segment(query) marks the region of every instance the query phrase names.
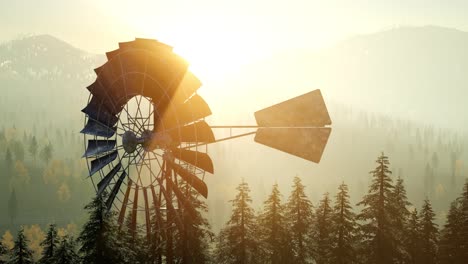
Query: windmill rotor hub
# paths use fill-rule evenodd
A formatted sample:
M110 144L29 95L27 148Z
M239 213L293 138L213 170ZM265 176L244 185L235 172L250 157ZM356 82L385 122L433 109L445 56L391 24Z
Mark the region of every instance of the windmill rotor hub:
M122 143L124 150L128 153L132 153L136 150L137 146L141 141L135 134L133 131L126 131L122 136Z
M157 149L167 149L170 145L172 141L170 136L166 133L160 132L154 132L150 130L146 130L142 132L141 138L139 137L132 131L126 131L122 136L122 141L123 149L128 153L132 153L136 150L138 145L142 145L143 149L148 152Z
M143 141L142 145L145 151L152 151L156 149L167 149L171 144L172 140L169 134L164 132L155 132L150 130L146 130L142 133L142 137Z

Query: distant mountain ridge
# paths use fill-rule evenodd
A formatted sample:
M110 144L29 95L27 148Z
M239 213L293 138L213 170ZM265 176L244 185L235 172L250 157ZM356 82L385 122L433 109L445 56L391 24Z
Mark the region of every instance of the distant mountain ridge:
M0 44L0 78L36 79L55 79L59 78L74 79L91 79L93 73L89 66L99 62L103 62L104 56L92 54L74 47L67 43L50 35L37 35L13 40Z
M468 96L468 32L435 26L401 27L375 33L355 36L342 41L328 48L317 51L305 50L294 50L275 55L269 59L246 67L239 75L250 77L244 83L250 86L247 90L255 89L260 95L269 94L274 90L277 98L289 97L315 89L320 88L326 100L340 103L371 112L378 112L443 127L468 131L468 117L466 104ZM251 103L257 103L259 99L255 98Z

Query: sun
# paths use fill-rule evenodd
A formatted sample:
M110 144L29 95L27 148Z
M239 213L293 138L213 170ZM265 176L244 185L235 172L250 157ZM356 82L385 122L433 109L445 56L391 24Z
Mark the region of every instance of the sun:
M140 23L140 36L157 40L174 47L174 51L190 63L190 70L196 74L199 78L208 79L220 79L237 71L246 65L264 57L269 53L268 46L261 43L260 38L255 36L255 33L243 31L242 29L235 26L227 26L224 24L216 25L217 19L208 19L206 15L204 19L193 19L187 18L178 25L171 24L167 26L158 28L148 27L148 23Z

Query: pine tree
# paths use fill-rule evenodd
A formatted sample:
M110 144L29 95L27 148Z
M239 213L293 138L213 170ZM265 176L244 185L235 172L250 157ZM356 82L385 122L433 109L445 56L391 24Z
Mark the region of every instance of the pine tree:
M312 252L311 246L312 223L314 219L313 214L313 206L311 202L307 197L305 193L305 187L302 183L300 178L296 176L293 182L292 191L288 199L286 206L288 228L290 235L290 246L293 253L292 263L296 263L300 264L305 263L310 263Z
M392 203L395 210L392 216L394 231L395 239L396 245L395 243L396 254L394 258L395 263L404 263L408 256L403 244L404 238L407 233L406 230L408 219L410 215L408 208L411 204L408 200L406 194L406 189L405 189L403 180L398 176L391 198Z
M462 194L460 198L459 197L460 202L461 220L460 234L462 238L465 238L461 241L462 253L461 258L467 261L468 257L468 178L465 182Z
M84 263L96 264L101 263L124 263L128 261L127 255L125 249L117 238L117 228L113 220L113 215L107 211L103 200L100 196L96 196L85 208L89 213L89 220L84 225L78 239L81 244L79 251L82 254Z
M430 202L427 198L424 202L422 209L420 213L420 222L421 254L421 263L430 264L437 263L437 257L438 231L437 226L434 222L435 214L430 203Z
M211 240L214 235L210 230L210 226L207 220L203 215L207 213L208 209L206 204L194 189L184 181L180 181L178 186L185 195L186 201L178 200L180 211L180 218L183 226L183 230L177 230L176 234L175 249L176 260L181 261L178 263L199 263L201 264L210 262L210 256L209 247Z
M147 254L149 246L146 239L142 234L144 233L142 226L136 223L133 227L132 214L131 212L127 217L123 226L118 235L118 239L121 241L122 245L126 250L126 255L128 259L131 259L133 264L146 263L150 259L149 255Z
M289 241L283 205L281 203L281 195L278 188L278 184L274 184L272 191L268 198L264 203L264 208L261 214L259 215L259 219L261 234L260 234L262 246L265 250L266 257L265 262L275 264L286 263L290 260L290 256L288 243Z
M17 216L18 206L18 204L15 190L14 188L10 194L10 196L8 202L8 212L10 219L11 224L13 224Z
M35 136L33 136L30 143L29 148L28 150L31 155L32 156L34 161L36 160L36 156L38 148L38 143Z
M161 210L161 206L158 201L152 205L151 228L151 240L149 249L149 253L150 263L154 263L161 264L164 252L165 244L166 239L165 238L166 233L165 232L165 226L166 222L164 221L165 217L165 211Z
M24 231L22 227L19 231L12 250L10 259L8 263L11 264L30 264L34 263L33 258L33 253L31 249L29 249L28 245L28 241L24 235Z
M55 252L53 258L50 262L46 262L44 263L57 264L76 264L80 263L80 258L76 251L76 244L75 240L71 237L67 235L61 239Z
M13 159L12 154L9 148L6 149L5 160L5 164L7 177L11 177L12 170L13 166Z
M463 251L463 244L465 240L461 233L462 223L462 219L461 204L459 200L455 200L451 205L447 216L447 220L441 233L441 237L439 245L439 259L441 264L464 264Z
M415 264L420 263L421 259L421 252L420 223L418 213L416 209L413 209L410 213L406 228L405 227L406 233L404 236L403 244L405 248L405 251L407 255L406 259L406 263Z
M363 235L364 250L364 254L370 263L380 263L378 264L394 263L394 258L396 254L395 244L396 244L392 218L395 213L395 209L391 200L394 188L390 176L391 172L388 168L389 164L388 158L383 153L376 159L377 166L371 173L373 177L368 194L364 196L363 200L356 205L364 207L361 212L356 218L364 223L361 226L361 231Z
M3 241L0 241L0 264L2 264L6 263L8 250L6 246L1 242Z
M332 220L331 222L333 230L332 229L333 243L331 263L337 264L354 263L356 258L356 251L355 249L357 225L355 218L355 214L352 212L352 208L349 201L350 197L348 193L348 186L343 183L339 187L336 196L335 204L333 210Z
M314 235L316 243L315 255L315 259L317 264L325 264L330 263L331 258L332 254L332 245L333 247L332 238L332 213L331 202L329 198L329 194L325 193L322 200L320 202L315 214L316 218L316 225Z
M249 194L250 190L248 184L243 181L236 189L238 192L234 200L231 200L233 208L232 214L226 226L221 230L217 247L217 263L236 263L241 264L254 263L258 263L256 252L258 248L257 227L255 221L254 209L251 206L252 201Z
M24 161L25 152L24 149L23 144L19 141L13 141L12 144L13 148L12 148L15 158L16 161Z
M52 146L49 141L49 143L48 144L44 146L41 150L41 157L45 164L47 165L52 157L52 154L53 150Z
M58 238L56 226L55 224L50 224L45 239L39 244L43 247L42 256L39 262L40 263L46 264L51 262L54 256L59 243Z

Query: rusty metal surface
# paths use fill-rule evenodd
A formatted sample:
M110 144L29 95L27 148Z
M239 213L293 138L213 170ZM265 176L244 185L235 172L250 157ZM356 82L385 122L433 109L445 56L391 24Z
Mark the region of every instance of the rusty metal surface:
M272 127L320 127L328 125L331 125L331 120L322 96L320 90L315 90L305 94L255 112L255 118L259 126Z
M256 131L255 142L265 145L302 158L317 163L319 163L331 132L331 128L261 128Z

